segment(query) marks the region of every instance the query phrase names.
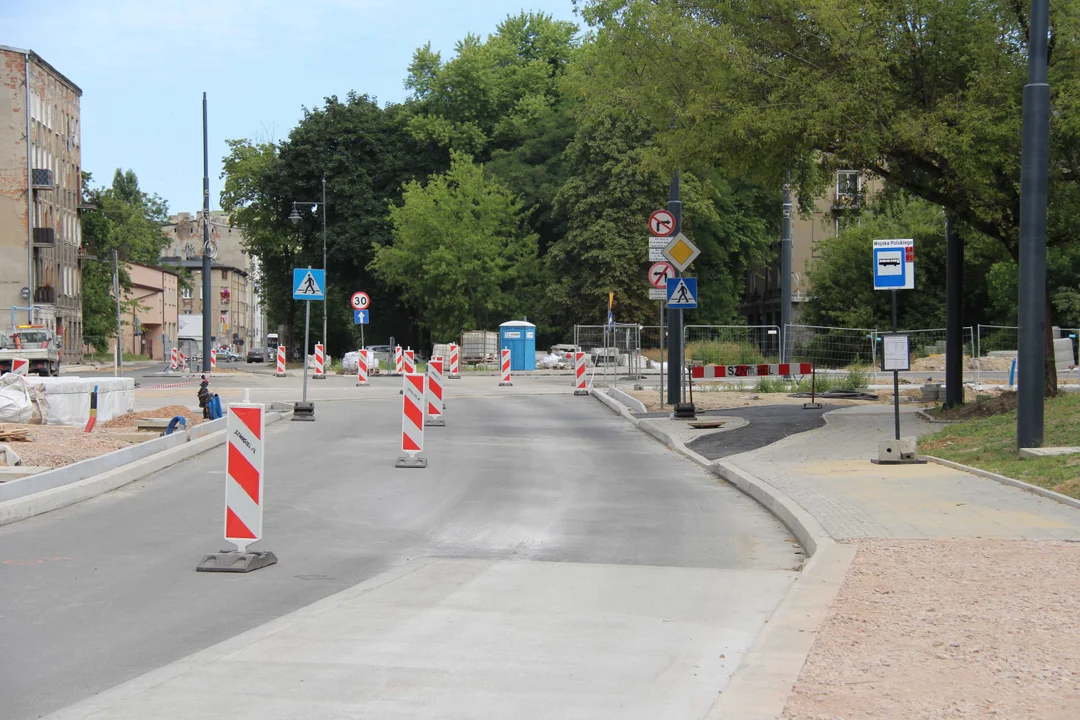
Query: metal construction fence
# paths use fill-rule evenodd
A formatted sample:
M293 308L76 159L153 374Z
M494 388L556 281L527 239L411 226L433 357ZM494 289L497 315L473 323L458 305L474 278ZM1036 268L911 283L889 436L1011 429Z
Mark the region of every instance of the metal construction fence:
M631 379L641 377L645 362L642 356L642 333L643 327L636 324L626 324L617 323L606 325L574 325L574 345L587 355L587 364L593 366L593 375L601 374L608 383L625 372Z
M779 362L781 355L780 327L772 325L738 326L734 325L686 325L683 334L684 359L686 363L724 365L758 364Z
M876 367L876 345L875 340L876 330L868 328L847 328L793 324L785 326L781 355L788 355L791 362L808 362L820 369L837 369L861 366Z

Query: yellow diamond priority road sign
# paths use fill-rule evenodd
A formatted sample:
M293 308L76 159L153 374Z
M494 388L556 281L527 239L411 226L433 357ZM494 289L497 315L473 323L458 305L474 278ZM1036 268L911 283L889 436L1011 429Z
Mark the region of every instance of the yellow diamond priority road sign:
M686 270L700 254L700 249L695 246L681 231L672 240L663 250L663 255L681 272Z

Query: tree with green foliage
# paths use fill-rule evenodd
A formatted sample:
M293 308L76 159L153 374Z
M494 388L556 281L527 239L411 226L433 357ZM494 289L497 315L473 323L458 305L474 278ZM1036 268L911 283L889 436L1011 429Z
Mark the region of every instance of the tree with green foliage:
M588 80L581 100L603 112L612 106L630 106L650 117L659 129L655 162L713 165L778 188L789 174L806 210L840 168L868 170L910 194L947 209L964 227L998 240L1014 259L1018 259L1022 100L1027 74L1028 7L1022 2L969 0L932 4L886 0L804 0L794 3L760 0L590 0L582 13L597 33L582 70ZM1048 53L1051 113L1048 241L1051 247L1076 246L1075 219L1080 207L1080 0L1051 2L1051 37ZM1056 377L1048 372L1048 391L1054 392Z
M124 290L131 288L130 278L124 267L124 262L134 262L153 266L158 264L160 252L169 241L160 228L167 222L167 205L158 195L148 194L140 188L134 171L116 169L110 188L91 188L91 173L83 173L82 181L85 203L94 207L82 215L83 249L96 259L82 263L82 308L84 337L102 339L116 334L116 301L112 293L113 281L112 251L117 250L120 266L120 284Z
M402 205L389 207L394 241L377 247L371 269L390 287L398 292L402 300L418 310L419 322L438 340L454 339L462 329L491 327L527 312L534 297L538 269L536 236L528 230L523 204L499 181L485 177L484 169L467 155L454 151L448 172L431 176L425 186L414 180L405 185Z

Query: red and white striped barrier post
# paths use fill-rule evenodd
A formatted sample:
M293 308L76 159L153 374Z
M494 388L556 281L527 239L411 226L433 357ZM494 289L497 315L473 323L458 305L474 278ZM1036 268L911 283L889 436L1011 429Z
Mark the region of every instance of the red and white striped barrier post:
M170 352L170 370L175 372L178 368L179 362L178 348L173 347Z
M401 447L404 456L398 458L395 466L401 468L427 468L427 459L418 455L423 451L424 431L425 375L407 372L404 376L403 390L402 442Z
M248 552L247 547L263 538L265 413L262 404L239 403L228 406L226 421L226 455L224 539L236 546L236 551L227 551L206 555L196 570L211 571L245 572L276 563L276 557L271 552Z
M509 348L502 348L501 353L501 380L499 384L500 387L512 386L511 377L511 352Z
M365 349L361 349L358 354L357 363L357 380L356 385L360 387L366 387L368 383L368 351Z
M286 349L284 345L278 345L276 353L276 368L275 377L286 377Z
M449 351L449 358L448 379L460 379L459 369L460 349L458 345L454 343L450 343L448 347Z
M394 367L391 375L397 376L403 374L403 349L399 346L395 346L394 351Z
M212 373L216 368L216 349L211 348L210 353L210 369Z
M184 371L186 372L188 368L187 367L187 362L188 358L187 358L186 354L181 351L179 354L179 358L180 364Z
M427 404L427 413L426 426L445 426L445 420L443 416L443 361L441 357L434 357L429 360L426 368L427 382L426 400Z
M574 394L587 396L589 393L587 388L586 367L586 354L583 352L574 352L575 374L575 389Z
M315 348L314 359L315 365L313 379L325 379L324 364L325 366L324 346L320 343L316 343Z
M415 352L411 349L407 349L403 351L404 371L405 374L415 374Z
M25 358L12 358L11 373L16 375L27 376L29 368L29 360Z

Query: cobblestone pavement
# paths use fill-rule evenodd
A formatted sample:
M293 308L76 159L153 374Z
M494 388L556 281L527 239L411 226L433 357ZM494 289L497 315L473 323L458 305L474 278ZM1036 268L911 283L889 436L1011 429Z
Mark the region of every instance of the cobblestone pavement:
M911 539L974 538L1080 540L1080 511L1058 502L978 476L934 464L881 466L868 462L876 456L878 440L891 437L893 425L892 409L865 406L837 410L828 415L828 423L822 428L783 439L767 447L729 457L726 461L772 484L814 516L834 539L880 538ZM934 427L911 412L903 413L902 435L919 435L934 431Z

